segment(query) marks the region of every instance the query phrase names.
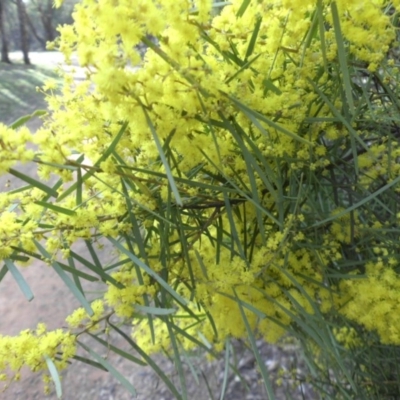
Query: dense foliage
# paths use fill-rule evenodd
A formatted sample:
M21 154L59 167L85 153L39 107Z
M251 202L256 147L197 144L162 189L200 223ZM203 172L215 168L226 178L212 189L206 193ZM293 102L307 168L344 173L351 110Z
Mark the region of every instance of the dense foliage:
M73 26L60 26L61 37L56 44L68 59L76 51L80 65L87 68L87 80L76 85L66 74L61 95L51 81L45 86L50 112L43 127L34 134L19 126L0 128L0 170L24 179L29 186L0 195L0 254L5 263L0 277L37 257L53 267L83 305L66 319L70 329L48 332L42 324L36 332L26 331L17 337L0 338L0 370L9 367L17 374L24 363L36 371L66 367L82 331L95 332L98 338L108 329L118 329L111 320L116 317L133 323L131 347L147 362L150 353L166 350L173 354L179 371L181 350L199 347L218 353L230 338L246 338L256 353L255 337L274 343L289 332L302 342L313 374L324 376L316 384L335 397L372 396L381 391L364 371L373 370L357 349L387 349L392 355L400 341L400 292L398 241L400 163L397 40L397 1L241 0L214 4L210 1L164 0L83 0L75 7ZM80 280L98 278L107 285L102 297L89 304ZM119 262L105 266L94 254L104 237L119 254ZM34 161L41 181L22 175L12 168L20 161ZM94 259L90 261L71 251L72 244L83 239ZM272 392L261 359L259 364L267 391ZM143 59L137 47L142 43L149 47ZM181 391L171 388L177 397L185 395L183 378ZM44 183L53 174L59 179L56 184ZM26 148L28 141L39 146L35 152ZM383 375L376 378L382 383L390 379Z

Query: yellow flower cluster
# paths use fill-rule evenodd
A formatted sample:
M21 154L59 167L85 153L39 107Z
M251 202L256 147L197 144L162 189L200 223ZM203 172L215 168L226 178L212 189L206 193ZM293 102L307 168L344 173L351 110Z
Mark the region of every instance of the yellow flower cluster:
M104 304L103 300L99 299L92 302L91 304L91 308L93 312L93 315L89 316L86 311L82 308L77 309L70 315L66 319L66 321L71 328L85 328L91 330L97 330L99 326L98 325L99 320L104 316Z
M345 327L338 328L334 328L333 332L335 337L338 342L342 344L345 348L349 348L356 347L360 345L360 341L357 334L356 330L354 328L345 326Z
M383 344L400 344L400 321L398 317L400 309L399 306L399 299L400 279L394 269L398 264L397 260L385 253L385 249L381 249L377 248L375 252L382 253L376 262L371 262L367 263L365 276L357 278L345 280L341 282L341 288L343 292L347 294L347 301L344 305L342 311L344 316L361 324L367 329L371 331L377 331Z
M210 10L211 1L197 2L198 13L191 13L190 2L184 1L138 1L133 4L128 0L102 2L101 7L97 2L85 0L76 7L74 27L62 27L59 46L68 54L76 49L81 65L88 66L89 80L97 85L93 93L88 94L88 85L83 84L73 93L67 85L62 96L52 102L57 109L51 124L39 133L43 140L51 140L51 131L58 132L59 149L46 156L54 162L59 157L54 153L68 153L69 148L76 148L92 159L98 159L113 134L119 129L117 121L129 121L129 132L119 145L126 157L136 160L139 149L141 165L145 166L159 154L152 139L143 109L151 110L151 118L161 140L172 134L171 142L175 152L180 158L180 169L186 171L205 161L199 147L226 173L231 173L230 166L238 162L233 155L236 147L234 138L222 130L217 135L218 149L204 132L204 123L196 117L203 114L204 121L217 117L219 112L233 113L242 126L248 124L248 119L228 104L226 95L239 99L246 105L273 119L279 115L280 126L290 132L298 132L300 124L309 113L309 107L317 97L307 81L319 74L317 66L324 65L319 40L312 41L308 48L301 48L302 39L310 28L311 20L307 17L315 7L315 1L289 2L271 1L251 2L241 18L236 17L241 1L223 7L222 12L211 21L204 18ZM343 33L350 43L349 49L359 58L374 65L384 56L385 50L394 39L394 31L387 16L382 13L379 5L373 2L364 8L358 1L350 2L338 3ZM310 163L309 142L300 147L294 138L266 128L263 134L255 136L254 143L258 146L268 146L278 155L297 156L293 169ZM148 51L140 69L132 67L140 63L140 57L135 48L146 32L161 37L158 51ZM318 146L316 139L324 127L309 133L307 138L314 146ZM255 24L259 24L258 35L251 47L249 41ZM334 55L334 38L328 30L326 41ZM206 30L208 45L204 46L205 40L199 34L199 27ZM200 101L197 94L199 90L207 96ZM230 50L235 56L228 57L223 53ZM324 73L319 81L324 82L328 77ZM247 63L251 63L251 68L240 68ZM268 71L267 76L253 71ZM105 127L102 121L109 121Z
M47 371L47 366L46 357L52 360L58 371L67 368L67 362L76 352L75 336L68 332L58 329L54 331L47 331L45 324L38 324L36 331L28 330L24 330L16 337L0 336L0 371L4 371L7 369L14 374L9 379L18 380L23 366L29 367L33 372L42 371ZM7 375L2 375L2 380L8 380Z
M0 123L0 149L1 153L0 158L0 174L2 174L12 167L18 162L27 162L32 160L34 156L34 151L27 148L27 143L32 142L33 137L28 128L24 127L21 128L16 131L7 127L4 124Z
M382 13L382 8L386 2L378 1L371 1L366 4L361 2L353 1L350 6L349 1L341 0L337 2L339 11L345 16L341 21L341 27L343 34L351 43L350 48L350 52L355 55L357 59L368 62L370 71L375 71L389 49L389 44L393 41L395 37L388 17ZM329 22L333 21L328 17Z
M109 285L107 291L104 296L104 298L108 305L114 309L117 315L123 318L132 318L135 311L135 305L143 305L145 295L149 295L150 300L156 293L156 290L154 286L149 285L149 280L146 276L146 283L142 284L137 284L137 276L135 270L122 270L111 275L117 282L123 284L122 288L114 285Z
M19 219L17 214L15 212L5 211L0 215L0 259L4 259L9 257L13 251L13 246L18 247L20 244L23 248L32 249L32 240L34 236L34 231L37 227L37 223L31 220L25 223Z

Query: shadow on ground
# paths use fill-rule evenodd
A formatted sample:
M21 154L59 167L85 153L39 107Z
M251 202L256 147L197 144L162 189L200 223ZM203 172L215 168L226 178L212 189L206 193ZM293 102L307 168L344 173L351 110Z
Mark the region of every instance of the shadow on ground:
M31 113L37 109L45 109L47 106L43 94L36 89L40 88L47 79L52 78L58 79L57 74L50 68L35 65L27 66L19 64L8 64L0 63L0 121L4 123L9 124L21 116Z

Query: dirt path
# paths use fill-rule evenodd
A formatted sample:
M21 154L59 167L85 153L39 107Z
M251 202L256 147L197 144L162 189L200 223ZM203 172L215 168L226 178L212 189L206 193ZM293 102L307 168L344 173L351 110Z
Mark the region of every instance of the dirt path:
M85 75L84 69L79 67L78 61L76 56L74 54L71 58L71 65L66 65L64 57L62 53L54 51L50 51L46 52L30 52L29 57L32 65L41 65L54 68L61 67L65 71L74 72L74 78L78 80L84 79ZM11 52L10 57L11 61L21 62L21 52Z

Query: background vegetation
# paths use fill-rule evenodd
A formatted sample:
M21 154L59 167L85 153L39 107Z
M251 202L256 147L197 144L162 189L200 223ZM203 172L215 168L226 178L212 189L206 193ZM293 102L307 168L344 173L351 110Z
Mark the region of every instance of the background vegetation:
M58 34L56 29L58 25L68 24L72 22L71 14L74 6L78 0L65 0L61 8L54 8L54 0L0 0L0 28L1 50L1 61L9 63L8 51L23 50L25 63L29 65L29 51L46 50L46 44L54 41Z

